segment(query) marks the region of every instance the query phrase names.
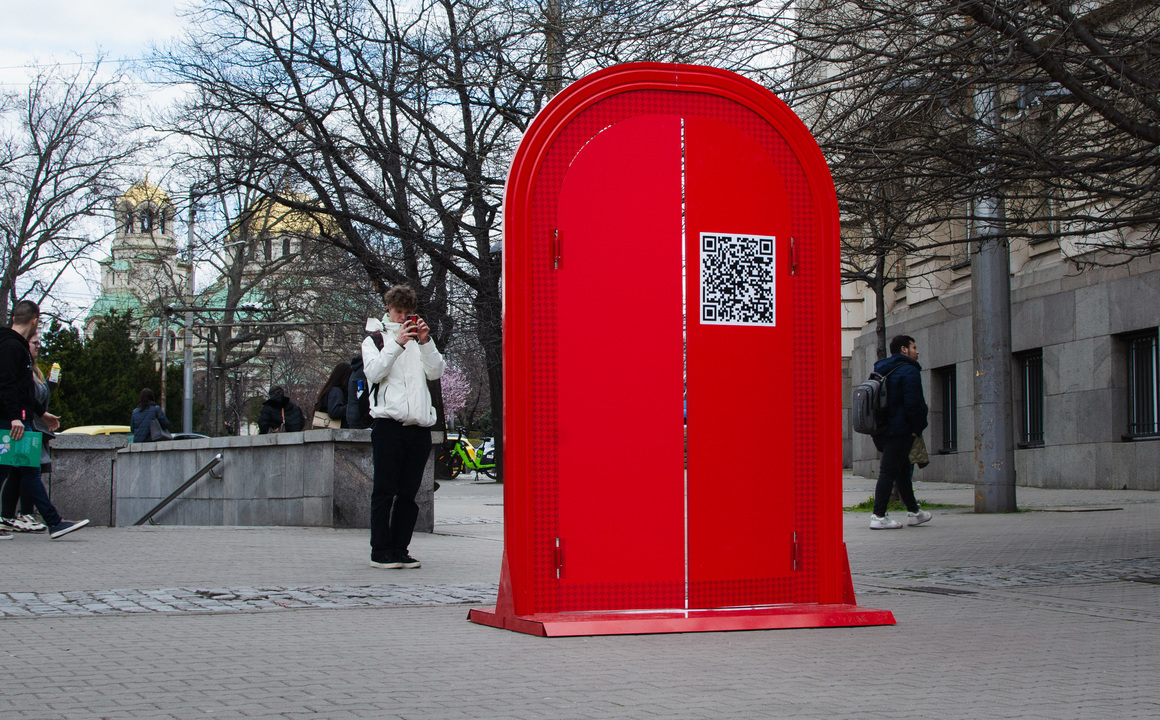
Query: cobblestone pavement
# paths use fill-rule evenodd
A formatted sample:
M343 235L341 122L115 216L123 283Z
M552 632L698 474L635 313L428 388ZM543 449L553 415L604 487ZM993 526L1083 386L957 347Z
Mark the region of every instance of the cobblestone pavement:
M250 612L268 610L415 606L495 602L498 584L481 583L456 585L346 586L238 587L222 588L169 588L153 590L118 589L103 591L78 591L31 593L0 593L0 617L41 617L84 616L158 612L168 613L185 612L217 613L222 612Z
M1146 557L1129 560L1087 561L1033 565L1002 565L987 567L935 568L916 570L902 569L861 572L861 577L929 581L942 585L993 588L1046 585L1079 584L1120 581L1160 582L1160 557Z
M1020 507L1104 512L1032 512L982 517L963 507L939 509L930 525L887 532L868 530L866 513L845 513L845 534L860 605L893 611L899 623L891 627L546 639L466 623L467 604L494 598L501 551L501 491L493 484L462 479L444 483L436 499L437 534L417 536L411 550L425 565L418 571L386 571L369 568L366 531L295 528L182 528L86 529L59 541L23 535L0 545L0 718L423 718L1050 718L1160 718L1160 696L1155 692L1160 646L1160 494L1019 489ZM917 494L929 501L969 507L972 488L923 483ZM864 500L873 480L848 476L844 501L848 505Z

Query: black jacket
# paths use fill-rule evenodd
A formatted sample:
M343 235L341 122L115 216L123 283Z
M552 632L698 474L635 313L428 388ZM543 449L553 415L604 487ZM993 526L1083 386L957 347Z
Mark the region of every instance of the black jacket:
M347 401L345 388L333 387L329 392L326 398L327 409L327 413L330 418L340 420L342 428L348 428L346 407Z
M884 375L890 373L886 381L889 425L883 435L889 437L920 435L927 426L928 407L925 400L922 388L919 363L899 354L895 354L875 364L875 371Z
M266 434L272 431L279 430L283 432L295 432L304 430L304 421L301 409L285 396L277 399L271 398L264 402L258 419L259 434ZM285 421L283 428L283 417Z
M132 411L130 427L133 434L135 443L151 442L151 423L155 416L163 430L169 430L170 424L161 407L155 403L150 405L144 410L136 408Z
M11 328L0 328L0 423L5 427L11 427L12 420L21 420L26 427L31 428L33 418L46 412L47 408L36 400L29 341Z

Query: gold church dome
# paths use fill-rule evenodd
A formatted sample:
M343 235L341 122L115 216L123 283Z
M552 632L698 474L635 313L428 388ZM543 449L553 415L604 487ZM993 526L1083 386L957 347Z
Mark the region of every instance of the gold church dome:
M274 235L281 234L305 235L316 234L323 228L331 226L334 222L323 213L313 213L308 211L293 209L282 203L268 198L264 198L252 204L245 220L249 227L249 231L255 235L266 233ZM315 206L317 202L308 196L296 193L285 193L286 197L292 201Z
M149 201L158 207L171 203L167 193L159 187L145 179L134 184L122 195L117 204L128 203L135 207Z

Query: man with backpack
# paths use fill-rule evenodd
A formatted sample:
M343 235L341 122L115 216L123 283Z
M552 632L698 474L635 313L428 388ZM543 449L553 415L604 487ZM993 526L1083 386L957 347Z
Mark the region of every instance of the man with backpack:
M410 555L408 549L418 515L417 495L431 450L431 428L438 419L427 382L441 378L445 366L443 358L430 336L430 329L424 320L415 314L419 301L413 289L405 285L395 285L383 295L386 313L382 321L371 317L366 328L370 334L362 343L362 369L372 388L369 413L373 419L371 438L373 465L373 485L371 503L371 565L378 569L418 569L422 564Z
M903 525L888 516L887 509L894 485L898 487L900 496L908 511L908 525L915 526L928 522L932 517L929 512L921 510L914 495L911 477L910 453L915 441L926 427L928 409L922 389L917 347L913 337L898 334L891 341L889 347L891 355L875 364L875 372L885 377L887 424L885 430L874 436L875 445L882 453L879 477L876 485L874 507L870 525L871 529L898 529Z

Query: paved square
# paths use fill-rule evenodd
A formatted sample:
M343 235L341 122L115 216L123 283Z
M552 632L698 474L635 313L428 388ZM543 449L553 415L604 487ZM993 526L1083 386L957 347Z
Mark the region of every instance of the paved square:
M1160 668L1160 499L1156 493L1019 489L1020 506L1033 510L1012 515L976 516L965 507L937 510L929 526L870 532L865 514L846 513L845 530L860 604L895 612L896 627L585 638L541 639L469 624L466 609L494 595L502 547L502 489L467 479L444 483L436 498L437 534L417 536L412 549L425 565L414 572L371 569L366 531L296 528L92 528L58 541L26 535L0 544L0 718L722 718L1160 718L1156 681ZM970 506L970 487L919 484L919 500ZM851 506L872 492L872 480L847 476L845 502Z

